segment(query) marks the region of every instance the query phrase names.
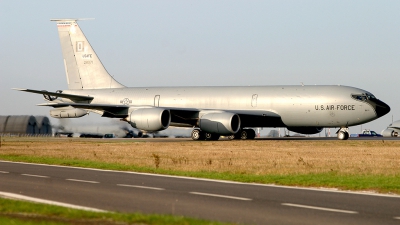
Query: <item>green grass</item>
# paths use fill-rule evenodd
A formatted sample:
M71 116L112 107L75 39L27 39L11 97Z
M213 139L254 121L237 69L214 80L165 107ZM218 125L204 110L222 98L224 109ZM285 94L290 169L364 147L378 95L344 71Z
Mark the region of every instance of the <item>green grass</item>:
M1 155L0 159L12 161L17 161L57 165L103 169L109 170L128 171L142 172L182 176L205 178L222 180L226 180L251 183L271 184L310 187L319 187L338 188L343 190L374 191L382 193L393 193L400 194L400 176L398 175L344 174L338 174L337 172L323 173L298 174L282 175L276 175L272 174L264 175L260 175L224 172L225 173L205 171L197 172L168 170L152 167L140 167L133 165L125 165L113 163L107 163L74 159L65 159L45 157L24 156L6 155Z
M32 225L51 224L49 225L70 224L104 224L108 225L119 224L145 224L156 225L160 224L193 225L212 225L227 224L225 223L213 222L209 221L189 218L180 216L162 215L147 215L136 213L102 213L79 210L73 209L50 205L5 199L0 198L0 224Z
M0 216L0 224L11 225L65 225L69 223L56 222L52 221L48 221L44 220L44 221L31 218L32 219L26 218L22 219L11 216L7 217Z

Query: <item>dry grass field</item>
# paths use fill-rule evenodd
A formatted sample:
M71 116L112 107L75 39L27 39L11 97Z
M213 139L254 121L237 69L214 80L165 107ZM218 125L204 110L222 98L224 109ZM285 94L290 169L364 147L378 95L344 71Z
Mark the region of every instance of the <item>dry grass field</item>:
M3 137L0 149L0 159L7 159L7 157L22 158L55 158L61 160L78 160L136 166L171 171L208 172L261 175L293 175L327 173L333 173L341 175L369 175L400 176L400 141L361 141L357 140L339 141L310 141L302 140L298 141L266 140L242 141L211 141L199 142L191 141L169 142L153 142L130 140L79 139L75 138L7 138Z

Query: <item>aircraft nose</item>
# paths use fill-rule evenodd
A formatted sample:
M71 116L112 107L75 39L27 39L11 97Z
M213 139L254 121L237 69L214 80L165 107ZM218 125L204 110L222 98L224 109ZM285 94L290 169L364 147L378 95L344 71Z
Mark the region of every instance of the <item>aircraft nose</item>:
M375 110L376 112L378 117L381 117L385 115L390 111L390 106L385 103L379 100L378 99L375 106Z

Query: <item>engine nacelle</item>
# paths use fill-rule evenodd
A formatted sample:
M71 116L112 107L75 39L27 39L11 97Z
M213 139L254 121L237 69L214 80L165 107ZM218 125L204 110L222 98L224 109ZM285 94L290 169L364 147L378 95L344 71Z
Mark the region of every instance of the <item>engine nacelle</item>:
M132 127L143 130L148 131L158 131L166 129L169 127L171 120L171 116L170 111L165 109L159 108L140 108L131 112L131 114L126 118L129 123L130 123Z
M323 129L323 127L287 127L287 129L293 132L294 132L302 134L315 134L320 133Z
M398 132L392 129L386 129L384 130L383 130L381 134L384 136L382 137L396 137L398 136Z
M201 130L210 133L214 133L222 135L228 135L235 134L240 128L241 123L240 118L237 114L226 112L223 112L219 113L209 113L202 116L199 120L199 126Z
M69 107L70 108L58 108L50 110L50 116L54 118L77 118L82 117L88 114L88 112L87 111L82 109Z

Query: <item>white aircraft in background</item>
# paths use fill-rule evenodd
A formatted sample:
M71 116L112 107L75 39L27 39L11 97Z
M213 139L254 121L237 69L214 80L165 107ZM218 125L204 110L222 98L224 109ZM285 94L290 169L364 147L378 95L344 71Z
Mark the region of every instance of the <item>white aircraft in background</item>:
M304 134L312 134L319 133L324 127L331 128L339 128L337 132L338 138L343 140L349 138L348 127L358 125L372 121L390 112L390 107L378 99L370 92L357 88L337 85L256 86L186 87L136 87L128 88L118 82L108 73L78 25L76 19L53 19L57 24L60 39L68 86L67 90L52 92L27 89L16 89L22 91L43 94L48 103L39 105L54 107L50 112L51 116L57 118L68 118L81 117L92 111L105 117L118 118L129 123L133 127L148 132L164 130L170 126L187 127L193 127L191 137L195 140L217 140L221 135L228 136L238 139L254 139L255 133L252 127L284 127L293 132Z
M94 123L90 122L74 121L68 118L59 119L59 125L53 125L53 130L56 136L61 135L66 135L72 137L103 137L107 134L113 134L114 137L122 138L126 138L141 137L143 136L142 132L138 130L131 127L127 124L118 120L116 121L109 121L101 123Z
M389 125L386 129L381 132L381 134L385 137L398 137L400 132L400 120L396 120L398 121L395 121Z

